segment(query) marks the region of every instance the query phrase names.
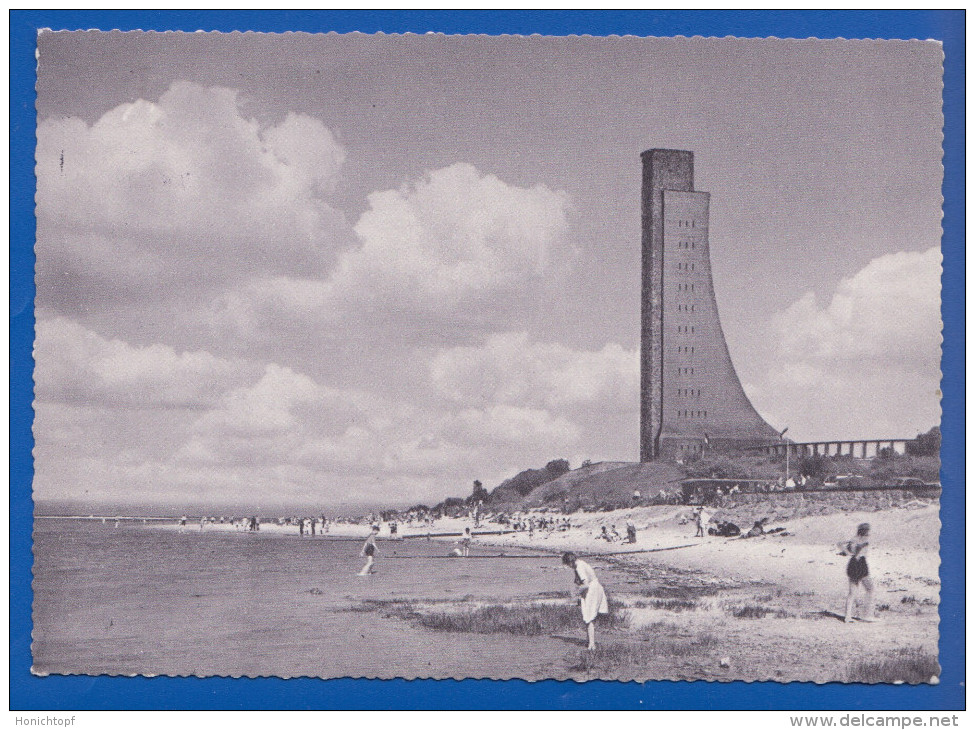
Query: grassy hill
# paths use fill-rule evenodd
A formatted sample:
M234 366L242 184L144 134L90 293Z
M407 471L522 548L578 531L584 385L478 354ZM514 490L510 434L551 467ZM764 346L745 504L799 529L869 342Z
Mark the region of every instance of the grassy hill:
M491 495L490 508L504 511L545 508L568 511L612 509L631 506L633 491L638 489L645 502L658 496L662 489L669 496L679 491L679 481L686 478L758 479L774 480L783 474L782 460L764 455L715 453L706 458L684 465L665 461L645 463L623 462L599 462L568 471L568 463L561 459L549 463L545 468L526 470L499 485ZM803 463L808 468L817 467L822 473L819 477L809 472L814 486L823 479L840 474L856 473L865 475L867 486L889 483L896 477L916 476L927 481L937 481L938 457L893 455L860 463L848 457L811 457L794 463L791 473L796 474Z
M501 505L510 506L519 504L523 498L537 488L563 475L569 471L569 462L563 459L556 459L548 463L545 467L538 469L527 469L506 480L491 491L486 502L496 508Z
M559 508L567 506L572 510L583 508L616 507L631 504L634 490L640 490L644 498L657 494L662 488L669 493L677 489L679 480L685 477L685 471L677 464L660 462L648 463L614 462L599 462L569 472L536 488L523 499L520 506L524 508L535 508L548 506Z
M616 470L631 465L631 462L600 462L580 467L538 487L521 500L519 507L530 508L544 506L552 504L561 505L565 498L577 493L581 487L586 481L603 472Z

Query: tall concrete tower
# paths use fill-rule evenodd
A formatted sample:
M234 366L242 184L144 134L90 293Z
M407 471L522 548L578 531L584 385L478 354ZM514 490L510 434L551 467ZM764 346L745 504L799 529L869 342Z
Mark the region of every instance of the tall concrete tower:
M730 358L720 322L713 289L708 238L710 193L694 191L692 151L654 149L643 152L642 224L641 443L641 461L699 453L706 449L726 449L777 441L780 435L758 414L744 392Z

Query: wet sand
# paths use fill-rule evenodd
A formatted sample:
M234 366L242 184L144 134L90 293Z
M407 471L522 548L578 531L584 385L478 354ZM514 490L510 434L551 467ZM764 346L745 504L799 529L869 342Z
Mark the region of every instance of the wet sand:
M534 554L522 560L445 560L445 545L436 541L381 542L376 574L363 578L355 576L362 564L359 541L302 538L271 530L255 535L218 530L187 531L142 524L65 523L39 519L35 534L34 673L350 677L543 677L564 675L565 657L576 645L558 637L489 636L433 632L378 610L384 603L426 601L449 606L494 602L529 602L569 587L569 576L551 556Z

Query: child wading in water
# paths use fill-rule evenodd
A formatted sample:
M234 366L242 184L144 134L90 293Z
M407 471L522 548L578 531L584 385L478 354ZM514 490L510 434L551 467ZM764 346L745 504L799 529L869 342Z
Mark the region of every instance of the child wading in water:
M856 588L861 584L866 592L866 599L860 620L868 622L876 621L873 611L873 594L874 588L872 580L869 576L869 570L866 559L869 547L869 540L870 524L863 523L858 526L856 536L851 540L840 545L842 554L851 556L846 568L846 573L849 581L844 620L848 623L853 621L853 612Z
M591 651L595 649L595 619L600 614L609 614L609 609L607 596L592 567L584 561L577 558L574 553L567 552L562 555L562 563L573 569L575 573L575 582L579 589L580 604L583 620L587 627L588 641L588 649Z
M377 552L376 537L379 532L379 527L373 524L371 531L364 544L360 554L366 557L366 562L363 568L357 575L364 576L375 572L374 565L374 557Z

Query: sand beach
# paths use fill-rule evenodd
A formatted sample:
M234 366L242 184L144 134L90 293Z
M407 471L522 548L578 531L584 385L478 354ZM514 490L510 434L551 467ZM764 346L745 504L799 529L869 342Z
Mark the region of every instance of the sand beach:
M65 566L45 547L50 525L39 526L36 589L50 597L35 611L44 641L35 642L35 672L71 673L92 665L123 673L405 677L450 676L636 680L671 679L806 681L928 681L938 673L938 504L915 502L885 509L793 516L771 512L766 527L780 532L753 538L696 537L689 506L661 506L568 515L568 529L506 532L489 520L476 527L469 518L440 519L433 525L399 525L395 540L382 524L376 575L358 578L361 544L369 525L332 523L327 534L299 536L297 527L264 521L258 534L223 523L177 525L174 521L88 524L63 532L105 570L104 583L91 579L87 586L62 582L45 593L48 580L63 578ZM870 566L876 585L874 608L879 621L844 623L845 561L835 543L850 537L860 521L873 525ZM575 551L594 567L610 597L611 615L597 621L597 650L589 653L569 571L558 558L565 550ZM170 631L162 644L152 632L160 605L165 612L186 612L179 632ZM625 534L627 521L636 527L636 544L600 539L603 526ZM452 557L464 527L475 528L471 558ZM739 509L716 513L715 517L748 517ZM127 626L125 641L114 643L120 627Z
M689 507L645 507L602 513L572 515L570 530L523 532L475 538L478 544L559 552L569 550L584 556L601 571L624 575L610 592L628 624L602 632L601 649L582 662L589 676L624 678L692 678L793 681L912 681L931 680L920 676L936 663L938 635L939 560L938 537L940 526L937 503L915 502L887 509L812 515L770 520L766 529L783 528L779 533L750 538L696 537ZM847 558L840 555L836 543L850 537L860 522L872 524L871 572L874 579L876 623L842 621L847 587L844 570ZM627 521L637 527L636 545L600 539L603 526L622 533ZM742 511L719 511L716 517L743 517Z

